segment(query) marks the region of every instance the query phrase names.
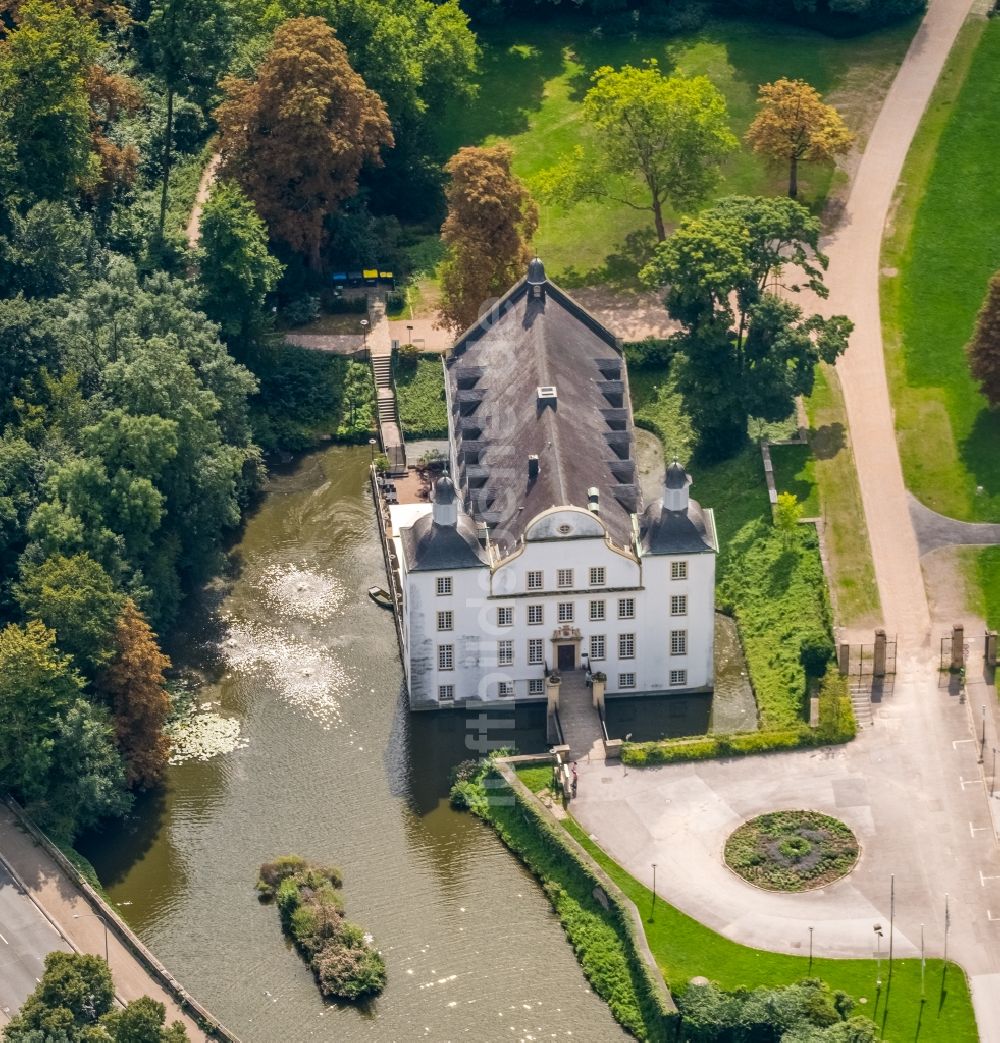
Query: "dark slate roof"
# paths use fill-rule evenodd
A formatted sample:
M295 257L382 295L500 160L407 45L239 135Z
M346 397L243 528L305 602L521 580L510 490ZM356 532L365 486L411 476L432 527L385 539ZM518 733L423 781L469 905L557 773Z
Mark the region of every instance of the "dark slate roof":
M435 482L433 493L433 502L444 505L453 503L455 501L456 491L454 483L448 475L445 475Z
M690 479L682 466L675 460L667 469L665 483L667 488L674 489L683 488L690 483Z
M709 553L717 550L714 526L708 523L704 512L697 501L690 499L687 511L671 511L664 509L662 501L658 500L648 506L642 517L640 527L640 543L644 555L668 555Z
M538 300L525 277L486 315L461 337L446 361L452 428L457 452L458 480L469 514L488 523L506 545L518 538L531 519L553 506L588 506L588 488L598 487L600 516L619 545L631 545L631 514L642 508L633 453L635 440L624 357L613 335L548 279L543 283L544 295ZM556 388L556 400L539 403L538 388ZM529 481L528 457L538 456L539 474Z
M477 537L475 523L466 515L459 513L457 526L444 526L433 523L432 513L421 516L412 526L400 529L400 537L407 568L410 572L450 570L481 567L488 564L487 556Z

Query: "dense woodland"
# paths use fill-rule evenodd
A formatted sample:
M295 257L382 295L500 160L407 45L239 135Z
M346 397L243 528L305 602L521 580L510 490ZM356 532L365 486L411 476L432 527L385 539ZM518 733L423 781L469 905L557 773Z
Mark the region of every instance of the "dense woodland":
M596 31L690 24L708 9L695 0L588 0L588 4L526 0L0 0L0 788L13 791L53 832L67 839L105 816L128 812L135 790L161 784L170 748L161 731L171 709L158 635L170 631L187 592L218 570L227 540L266 479L265 451L302 449L301 425L320 409L319 399L350 399L350 425L339 436L365 436L371 420L371 390L364 368L348 362L322 371L301 360L286 363L276 330L321 292L331 271L375 258L402 271L406 228L438 229L444 222L445 288L490 259L477 284L455 294L481 296L505 283L521 263L537 218L532 199L511 174L503 147L441 155L433 124L445 101L475 94L480 56L476 31L508 14L591 19ZM752 204L732 202L665 245L646 276L655 285L683 265L685 244L697 249L699 235L724 243L732 270L709 294L682 286L675 291L690 337L736 320L726 313L729 289L750 300L770 261L732 230ZM777 405L759 402L762 391L752 380L736 414L783 408L817 357L834 356L847 336L842 328L800 325L791 305L781 314L757 309L735 346L724 336L716 362L768 371L763 349L779 340L788 364ZM764 16L834 21L845 33L904 13L903 2L731 3ZM202 214L200 245L190 251L184 236L192 186L212 154L219 154L219 178ZM794 243L815 244L817 227L797 211L752 212L760 222L777 221ZM500 185L497 225L486 230L476 191ZM715 130L701 174L735 141ZM450 318L465 321L469 302L463 297Z

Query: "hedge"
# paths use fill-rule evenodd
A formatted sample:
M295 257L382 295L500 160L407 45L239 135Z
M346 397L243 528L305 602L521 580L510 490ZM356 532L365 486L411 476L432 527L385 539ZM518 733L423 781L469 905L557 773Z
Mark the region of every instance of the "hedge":
M768 753L794 749L847 743L856 736L857 727L845 679L830 667L823 681L819 695L819 725L814 728L804 724L788 729L682 738L645 743L628 743L623 746L622 760L629 765L639 766Z
M475 798L468 800L469 781L463 784L464 803L493 827L500 839L538 879L557 914L589 983L606 1004L617 1021L638 1039L659 1043L673 1038L676 1013L664 981L640 955L646 944L638 939L627 899L607 880L585 852L561 828L549 821L533 796L511 787L495 765L487 763L472 784L478 790ZM607 898L607 909L597 898L598 888Z

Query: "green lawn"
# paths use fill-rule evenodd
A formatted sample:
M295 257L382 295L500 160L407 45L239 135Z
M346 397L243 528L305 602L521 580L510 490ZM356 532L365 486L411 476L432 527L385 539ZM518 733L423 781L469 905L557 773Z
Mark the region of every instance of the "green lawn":
M878 996L875 987L877 972L875 960L844 960L787 955L752 949L730 941L658 898L653 910L652 893L615 863L572 819L564 822L567 831L588 851L642 913L647 940L669 986L677 992L694 975L705 975L727 990L742 986L789 984L815 975L860 1001L858 1010L876 1021L882 1038L896 1040L918 1040L922 1043L972 1043L978 1038L965 975L957 965L929 959L926 966L926 1003L920 1003L920 960L894 960L891 982ZM803 919L798 942L808 951L808 923ZM883 958L882 975L886 981L887 965ZM817 942L822 938L818 927Z
M883 246L883 269L897 269L899 275L882 277L882 310L887 362L905 481L915 496L937 511L966 520L1000 520L1000 414L990 412L970 376L964 351L991 274L1000 267L1000 182L996 168L996 144L1000 113L1000 22L975 19L964 27L906 161L894 224Z
M409 439L446 436L448 424L441 357L437 355L409 359L396 355L394 376L400 420L404 434Z
M637 64L654 57L666 71L708 75L726 95L734 131L741 136L754 116L757 86L781 76L803 77L838 104L852 127L865 131L912 37L915 22L850 39L834 39L812 31L764 21L716 20L697 31L673 36L644 32L634 37L601 37L584 21L562 14L551 21L507 19L503 26L480 32L483 51L480 93L474 102L455 103L439 122L439 150L445 157L464 145L509 140L515 151L515 172L528 181L587 139L579 105L595 69L603 65ZM649 215L612 202L592 202L565 209L544 207L535 244L552 274L567 286L611 281L629 286L653 242ZM729 160L720 193L782 193L785 171L773 169L745 148ZM834 176L833 167L807 165L801 190L803 201L818 209L828 195Z
M520 781L532 792L537 794L548 787L552 781L553 773L552 764L547 762L539 765L533 764L518 764L514 765L516 773Z
M845 406L836 370L821 364L817 369L814 390L807 404L810 421L810 445L813 453L821 510L824 521L824 539L831 574L833 607L838 624L852 627L875 626L880 618L880 604L864 513L853 455L850 445Z
M795 495L803 507L803 517L810 518L818 516L820 512L819 493L816 477L816 462L809 445L774 445L770 450L776 487L778 494L789 492Z

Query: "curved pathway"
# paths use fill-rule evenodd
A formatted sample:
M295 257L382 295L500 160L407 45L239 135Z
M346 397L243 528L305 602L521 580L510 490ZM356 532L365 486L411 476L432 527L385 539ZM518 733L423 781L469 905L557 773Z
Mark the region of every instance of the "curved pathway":
M920 556L946 546L991 545L1000 544L1000 523L974 523L957 520L940 514L925 506L911 494L907 493L910 518L916 537Z
M992 748L1000 745L993 714L995 695L982 677L981 656L970 655L968 697L938 667L936 637L920 568L921 551L900 466L884 365L879 302L879 259L883 229L908 148L953 42L970 9L972 0L933 0L880 112L859 166L840 225L823 245L830 258L826 314L847 313L857 324L850 348L839 366L886 629L899 638L896 683L875 706L875 725L846 747L628 772L603 765L583 765L575 813L585 827L628 869L648 884L651 863L656 862L658 890L664 898L732 939L764 949L801 952L813 925L817 954L872 956L872 923L889 924L889 875L896 876L896 951L913 953L925 923L929 954L942 953L944 894L951 898L949 954L969 972L981 1041L1000 1043L1000 799L991 799ZM834 814L855 827L866 850L859 867L848 879L821 891L802 895L769 895L755 890L720 865L725 838L740 820L771 808L804 806ZM980 727L985 729L986 762L980 765Z

